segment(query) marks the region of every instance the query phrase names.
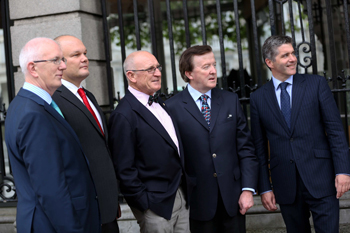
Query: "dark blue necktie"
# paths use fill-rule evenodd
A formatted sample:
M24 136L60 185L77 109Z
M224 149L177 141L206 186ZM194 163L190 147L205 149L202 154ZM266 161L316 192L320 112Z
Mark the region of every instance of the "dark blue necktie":
M202 102L202 104L201 111L206 121L207 122L209 127L210 127L210 108L207 102L208 96L204 94L203 95L202 94L200 98Z
M280 97L281 105L281 110L287 124L290 129L291 110L290 103L290 97L286 89L289 83L285 82L283 82L279 84L281 91Z

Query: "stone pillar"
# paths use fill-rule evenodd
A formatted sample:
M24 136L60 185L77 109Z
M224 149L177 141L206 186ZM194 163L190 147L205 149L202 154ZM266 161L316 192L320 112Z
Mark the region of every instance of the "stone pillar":
M10 18L14 21L14 25L11 29L12 55L14 66L19 68L15 75L15 84L16 94L25 81L19 67L18 57L21 49L25 44L29 40L36 37L45 37L54 38L61 35L72 35L82 40L88 51L88 57L90 61L90 76L84 81L83 85L89 90L93 92L97 100L100 105L108 104L108 93L105 60L104 40L102 19L101 4L100 0L64 0L58 1L36 0L9 0L10 12Z

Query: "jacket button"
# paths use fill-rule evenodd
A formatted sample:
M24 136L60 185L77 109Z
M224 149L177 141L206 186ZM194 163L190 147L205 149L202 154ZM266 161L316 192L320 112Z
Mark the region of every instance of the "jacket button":
M216 178L217 177L217 173L215 173L212 175Z
M293 142L293 138L290 138L290 142Z
M216 158L216 154L215 153L211 156L214 158Z
M95 198L97 201L98 197L98 196L96 196Z
M290 160L291 165L294 161L292 160Z

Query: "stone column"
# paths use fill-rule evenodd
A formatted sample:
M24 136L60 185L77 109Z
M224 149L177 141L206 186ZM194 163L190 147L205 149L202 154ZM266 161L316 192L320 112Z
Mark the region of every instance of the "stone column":
M19 69L15 74L15 84L16 94L25 81L19 67L18 57L21 49L25 44L29 40L36 37L45 37L54 38L61 35L72 35L82 40L88 51L88 57L90 61L90 74L83 84L87 89L93 92L99 104L102 105L108 104L107 79L106 75L105 56L103 29L101 7L101 2L98 0L63 0L59 1L37 0L9 0L10 12L10 18L14 21L14 25L11 29L11 34L13 65Z

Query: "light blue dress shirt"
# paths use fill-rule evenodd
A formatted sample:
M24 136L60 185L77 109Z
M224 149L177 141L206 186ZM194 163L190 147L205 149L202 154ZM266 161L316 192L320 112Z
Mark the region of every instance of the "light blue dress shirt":
M201 112L202 103L200 99L200 97L203 93L202 93L195 89L189 84L187 86L189 93L195 102ZM210 97L207 100L207 102L211 110L211 90L207 91L209 92L204 93L205 94ZM249 191L253 192L254 195L256 193L254 189L250 188L242 188L242 191L246 190Z
M50 105L52 101L52 99L49 93L42 89L34 85L27 82L25 82L23 86L23 89L27 90L37 95Z

